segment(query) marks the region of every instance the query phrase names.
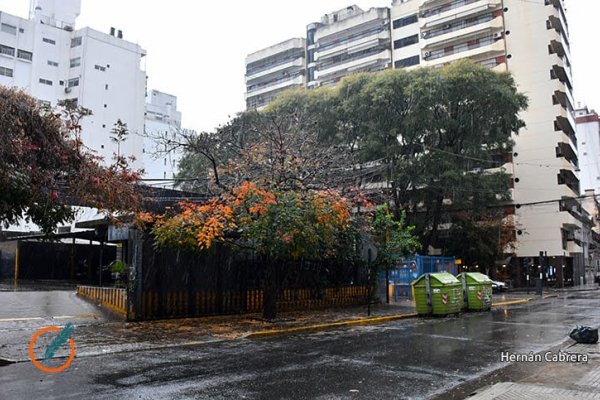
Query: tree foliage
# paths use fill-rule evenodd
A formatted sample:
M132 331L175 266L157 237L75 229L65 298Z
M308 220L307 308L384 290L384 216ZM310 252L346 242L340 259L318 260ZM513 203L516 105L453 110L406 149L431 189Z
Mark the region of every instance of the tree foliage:
M62 102L58 112L39 107L36 100L25 93L0 86L0 142L4 144L0 148L0 223L7 225L24 218L38 224L46 233L50 233L58 224L68 222L74 218L73 205L91 206L109 212L135 210L141 201L133 185L139 178L140 171L132 171L126 163L116 163L104 168L101 159L88 150L82 143L80 119L92 113L69 100Z
M197 178L216 194L227 192L248 179L269 190L301 190L335 188L348 197L363 196L376 204L388 204L391 220L413 226L425 253L440 250L491 263L514 244L514 224L501 208L510 201L511 174L502 167L510 158L514 136L524 125L518 114L527 107L527 98L518 92L513 77L507 73L497 73L468 61L460 61L442 68L422 68L414 70L390 70L375 74L362 73L344 78L335 88L322 88L313 91L295 90L285 92L263 110L243 112L212 133L203 133L190 139L180 177ZM469 243L462 242L458 235L465 230L475 233ZM497 237L491 234L493 230L502 232Z

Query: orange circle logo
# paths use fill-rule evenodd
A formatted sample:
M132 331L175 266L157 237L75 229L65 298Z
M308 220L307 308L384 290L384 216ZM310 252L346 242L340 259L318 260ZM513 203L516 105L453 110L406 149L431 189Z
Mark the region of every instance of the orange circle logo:
M34 351L35 344L41 335L48 332L59 332L62 330L56 326L49 326L51 327L46 327L39 330L34 334L29 343L29 355L32 362L34 366L35 366L40 370L47 373L58 373L66 369L72 362L74 358L75 354L75 344L73 339L69 338L70 349L70 353L68 358L66 362L58 367L54 368L50 368L43 365L37 360L35 356Z

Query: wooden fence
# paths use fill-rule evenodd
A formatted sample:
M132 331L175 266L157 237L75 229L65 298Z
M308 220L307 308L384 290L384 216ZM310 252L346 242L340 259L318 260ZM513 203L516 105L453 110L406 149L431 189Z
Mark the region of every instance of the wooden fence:
M107 307L120 314L126 317L127 311L127 294L125 290L126 289L101 287L81 286L77 286L77 294L93 301L98 302L103 306Z
M195 292L179 291L164 292L152 291L143 291L141 295L141 319L201 316L225 314L236 314L261 312L263 305L263 293L261 289L241 291L199 291ZM319 290L311 289L287 289L283 291L277 304L278 311L308 310L366 304L367 286L348 286L337 288L327 288Z

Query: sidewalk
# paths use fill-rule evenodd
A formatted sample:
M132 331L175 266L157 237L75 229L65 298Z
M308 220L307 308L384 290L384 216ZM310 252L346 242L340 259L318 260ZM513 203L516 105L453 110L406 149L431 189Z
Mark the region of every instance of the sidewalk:
M517 382L500 382L490 387L481 389L468 398L475 400L489 400L493 399L510 400L538 399L543 398L547 400L559 399L563 400L578 399L600 400L600 344L590 345L578 344L570 341L559 350L575 354L588 355L588 362L550 362L534 363L536 370L533 374ZM559 352L552 352L553 355Z

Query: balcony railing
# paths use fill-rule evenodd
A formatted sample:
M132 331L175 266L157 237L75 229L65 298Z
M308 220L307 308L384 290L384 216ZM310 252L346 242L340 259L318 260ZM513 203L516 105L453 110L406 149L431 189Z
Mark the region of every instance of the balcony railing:
M484 38L479 39L476 43L470 44L468 42L453 46L451 50L446 49L448 48L425 52L423 58L428 61L461 53L471 50L491 45L497 42L502 36L495 37L493 34Z

